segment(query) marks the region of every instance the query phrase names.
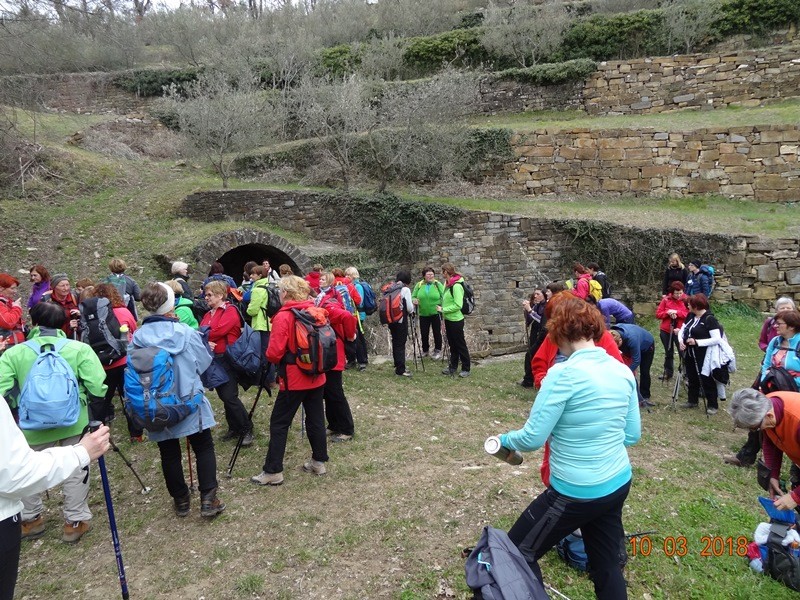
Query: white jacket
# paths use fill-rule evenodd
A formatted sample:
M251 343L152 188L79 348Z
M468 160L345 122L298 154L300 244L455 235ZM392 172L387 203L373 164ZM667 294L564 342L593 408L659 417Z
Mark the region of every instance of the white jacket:
M64 481L78 469L85 467L90 461L88 453L82 445L56 447L36 452L29 447L23 434L15 422L5 399L0 395L0 522L21 512L23 506L20 498L46 490Z

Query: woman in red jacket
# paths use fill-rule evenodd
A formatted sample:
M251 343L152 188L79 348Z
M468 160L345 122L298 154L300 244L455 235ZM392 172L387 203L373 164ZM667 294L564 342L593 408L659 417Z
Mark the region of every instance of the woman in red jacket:
M237 376L225 355L226 348L237 340L241 333L241 324L240 313L226 301L229 287L225 281L214 280L207 282L204 288L205 299L210 309L204 316L200 324L200 328L209 327L208 344L214 354L214 360L222 366L228 377L228 381L214 388L224 405L225 414L229 429L223 439L237 439L244 433L242 445L246 447L253 444L252 424L239 397Z
M262 472L251 478L252 482L261 485L280 485L284 482L283 461L289 428L300 406L305 408L307 434L312 450L312 458L303 464L303 470L318 475L326 474L325 464L328 460L323 395L327 374L308 375L295 364L293 356L298 350L295 329L295 316L293 310L327 311L314 306L314 302L309 299L310 287L306 281L296 276L287 276L278 282L282 306L272 319L272 330L266 355L269 362L278 365L280 390L276 399L270 419L270 435L269 446Z
M689 311L686 302L688 298L683 294L684 286L681 281L673 281L669 286L669 292L662 299L656 311L656 317L661 320L660 331L660 338L665 349L664 373L663 377L666 381L673 377L674 365L674 349L678 344L677 335L684 322Z
M7 347L25 341L23 313L21 306L21 301L18 296L18 287L19 281L15 278L5 273L0 273L0 337L4 338Z
M326 382L324 386L323 397L331 442L342 442L349 441L354 436L354 424L351 410L343 389L342 375L346 364L346 353L345 342L355 341L358 322L356 316L348 312L337 296L333 295L319 295L314 304L327 310L331 324L336 334L337 358L337 366L326 373ZM331 272L321 276L321 288L334 284L334 276Z

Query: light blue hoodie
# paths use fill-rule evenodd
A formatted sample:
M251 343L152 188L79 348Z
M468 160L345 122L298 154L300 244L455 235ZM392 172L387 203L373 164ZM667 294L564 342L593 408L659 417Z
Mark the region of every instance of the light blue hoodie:
M641 426L635 378L628 367L611 357L600 347L576 350L565 362L552 366L544 379L524 428L500 436L502 446L521 451L531 451L540 448L550 438L551 486L560 493L577 499L595 499L611 494L630 480L632 473L626 447L635 444L641 436Z
M175 320L158 316L146 317L140 328L135 331L132 342L135 347L156 347L167 350L173 355L176 391L181 398L189 398L204 390L199 375L206 370L212 361L212 356L207 349L199 333L188 326ZM199 409L181 422L160 432L148 432L148 439L156 442L185 437L216 425L212 408L205 395Z

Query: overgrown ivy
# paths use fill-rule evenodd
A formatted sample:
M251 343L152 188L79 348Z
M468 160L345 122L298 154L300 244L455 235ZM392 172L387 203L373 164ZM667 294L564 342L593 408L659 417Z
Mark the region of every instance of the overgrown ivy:
M174 84L180 89L195 81L201 69L189 67L184 69L143 69L123 72L115 76L112 81L114 85L126 91L144 96L161 96L164 88Z
M329 210L331 222L344 225L350 230L352 244L368 249L381 259L389 261L412 262L418 258L420 246L435 242L440 226L464 214L462 209L442 204L408 200L388 193L370 195L333 194L321 198L322 204Z
M494 73L493 78L497 80L510 80L525 84L540 85L554 85L586 79L589 75L597 70L597 64L594 60L587 58L581 58L557 63L548 63L525 68L512 68Z
M562 267L571 274L573 262L597 262L610 277L624 281L631 286L656 286L661 284L664 270L653 265L666 266L668 255L676 251L686 262L697 258L713 263L719 261L729 250L734 241L732 237L675 230L635 229L602 222L572 220L559 222L560 227L570 238L562 253Z

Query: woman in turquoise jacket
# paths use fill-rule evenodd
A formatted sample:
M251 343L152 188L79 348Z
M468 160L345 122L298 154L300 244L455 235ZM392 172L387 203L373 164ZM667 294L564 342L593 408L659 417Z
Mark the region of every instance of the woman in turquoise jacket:
M538 560L559 541L579 527L582 532L597 598L617 600L627 598L626 585L619 562L620 545L623 541L622 509L631 485L632 471L626 447L635 444L641 436L641 427L636 382L630 369L594 345L606 330L601 314L593 307L577 298L568 298L556 306L548 322L549 336L568 359L549 368L524 428L501 435L500 440L503 447L520 451L533 451L543 446L550 438L550 486L529 505L509 531L509 538L517 545L533 571L541 579Z
M441 358L442 343L441 318L437 307L442 304L444 292L444 285L439 281L435 279L435 270L427 265L422 271L422 278L414 287L412 293L412 301L417 308L419 316L422 351L423 356L429 356L429 333L432 329L434 341L434 350L431 356L434 360Z
M762 363L761 378L764 379L770 367L781 367L787 370L794 380L800 390L800 356L798 352L800 345L800 313L796 310L779 312L774 319L779 334L770 341L765 352L765 356Z
M466 343L464 329L464 316L462 312L462 307L464 296L464 278L456 272L455 267L450 263L445 263L442 267L443 274L447 281L441 305L437 308L444 318L445 330L450 351L450 358L448 367L441 372L445 375L454 375L460 359L462 366L459 377L469 377L471 365L469 351Z

